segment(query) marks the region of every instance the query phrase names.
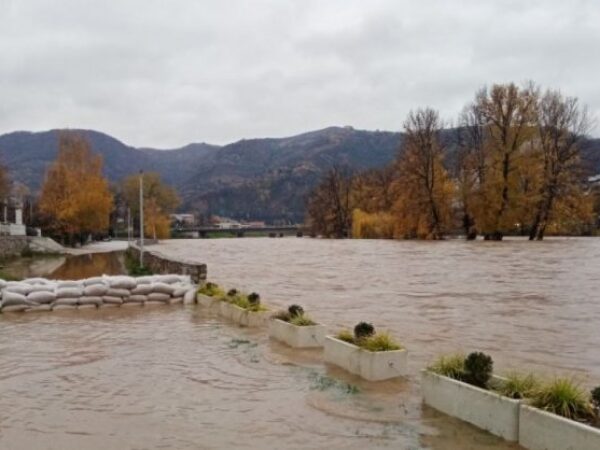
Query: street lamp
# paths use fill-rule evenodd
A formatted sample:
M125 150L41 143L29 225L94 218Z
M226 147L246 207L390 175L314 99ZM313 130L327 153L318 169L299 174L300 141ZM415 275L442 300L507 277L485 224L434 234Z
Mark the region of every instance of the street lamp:
M143 268L143 263L144 241L144 222L143 199L143 170L140 170L139 186L140 192L139 190L140 200L140 267Z

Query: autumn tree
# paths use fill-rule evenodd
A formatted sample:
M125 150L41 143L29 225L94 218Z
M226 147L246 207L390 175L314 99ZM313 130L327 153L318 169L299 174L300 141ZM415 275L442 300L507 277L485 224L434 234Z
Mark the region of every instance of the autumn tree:
M477 224L486 239L501 240L506 232L514 228L520 207L519 182L520 153L523 149L523 144L531 140L535 125L537 90L532 85L521 88L512 83L505 85L495 85L489 90L483 89L478 93L474 106L484 120L485 146L488 153L487 158L485 181L480 192L479 207L475 214Z
M154 172L143 173L144 211L144 231L145 235L151 236L155 239L168 238L170 235L170 224L169 215L176 210L180 203L180 199L175 189L162 181L159 174ZM122 191L123 197L131 209L131 212L134 217L139 217L139 185L140 175L130 175L123 180L122 185Z
M309 226L313 233L322 235L326 237L344 238L350 236L353 206L351 201L352 179L346 170L334 166L327 173L322 181L311 193L308 199L307 206L307 217Z
M580 144L591 126L586 109L580 108L577 98L570 97L564 97L560 92L548 90L539 101L537 109L537 140L541 163L539 174L539 188L537 189L533 221L530 228L529 240L542 240L549 224L553 217L557 220L561 219L561 209L568 208L570 217L576 211L589 211L592 207L581 204L591 201L583 195L580 161Z
M86 139L75 133L66 132L59 135L59 149L57 158L47 171L39 202L39 210L49 221L50 231L67 238L70 244L74 237L84 238L86 234L106 232L109 225L109 215L113 207L113 200L109 189L107 180L102 176L102 157L93 154Z
M410 113L404 125L405 134L401 153L397 162L398 177L395 186L396 200L393 208L397 217L397 236L406 238L441 239L451 226L451 204L453 192L452 183L443 164L444 156L444 148L440 141L439 134L442 126L437 112L427 107Z

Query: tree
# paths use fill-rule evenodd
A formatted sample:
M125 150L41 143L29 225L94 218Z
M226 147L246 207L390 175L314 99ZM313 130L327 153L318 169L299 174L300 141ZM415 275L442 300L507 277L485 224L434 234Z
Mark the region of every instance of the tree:
M450 227L451 217L452 183L443 165L444 149L439 140L441 125L438 113L427 107L410 113L404 125L405 133L402 152L397 163L398 178L395 186L396 198L394 209L398 218L397 227L397 236L407 238L441 239Z
M102 156L92 154L89 143L82 137L72 132L64 132L59 135L59 150L57 158L47 171L40 198L39 206L40 212L48 218L51 232L62 235L71 243L73 238L78 236L82 241L86 234L106 232L109 224L109 215L113 207L113 200L109 189L107 180L102 176Z
M476 104L470 104L463 110L457 130L457 143L458 148L454 175L457 182L457 192L459 204L462 211L461 221L467 239L472 240L476 239L478 232L475 216L477 210L482 208L478 204L481 199L482 188L485 184L488 154L486 143L485 126L484 118Z
M328 172L321 183L313 190L309 197L307 204L307 217L309 225L313 233L322 235L326 237L344 238L350 236L352 224L352 213L353 209L351 200L352 180L347 171L335 166L328 171Z
M519 182L520 152L524 143L531 139L535 124L536 102L538 95L537 90L532 84L521 89L512 83L505 85L494 85L491 90L483 89L476 96L475 106L484 120L487 156L485 181L480 193L479 208L475 215L477 223L486 239L501 240L506 232L514 228L517 219L520 202L518 186Z
M170 233L170 225L169 214L176 210L180 203L180 199L176 190L162 181L159 174L154 172L143 173L144 201L144 229L145 235L149 235L156 239L165 238L169 237ZM122 187L122 191L124 199L131 209L131 213L135 218L139 217L139 175L130 175L123 180Z
M588 200L583 195L581 170L579 163L580 150L579 145L589 131L590 123L586 109L581 109L576 98L563 96L560 92L548 90L538 103L537 114L537 131L542 163L537 200L534 207L534 216L529 235L530 240L542 240L552 216L556 214L556 201L570 199L563 204L577 205Z

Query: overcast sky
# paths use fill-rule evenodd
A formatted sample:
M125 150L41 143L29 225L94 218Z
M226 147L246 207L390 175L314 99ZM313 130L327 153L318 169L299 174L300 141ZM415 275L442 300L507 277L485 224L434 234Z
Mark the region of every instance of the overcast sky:
M202 141L221 144L244 138L289 135L333 125L349 125L365 129L399 130L409 109L428 105L440 110L443 118L453 120L479 87L497 82L534 80L545 87L560 88L566 94L576 96L598 117L600 113L600 4L598 0L491 1L307 0L219 1L179 0L0 0L0 133L18 130L44 130L57 127L88 128L104 131L131 145L169 148Z

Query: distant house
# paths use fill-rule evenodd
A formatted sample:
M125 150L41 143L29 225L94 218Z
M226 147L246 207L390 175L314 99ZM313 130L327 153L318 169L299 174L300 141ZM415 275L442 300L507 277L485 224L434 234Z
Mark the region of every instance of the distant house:
M170 218L171 222L181 227L192 226L196 225L196 219L194 214L188 213L181 213L177 214L170 214Z
M12 207L9 207L9 205L6 201L3 206L3 212L2 221L0 224L0 235L5 236L26 236L26 227L23 223L23 215L21 207L19 203ZM9 221L8 214L10 209L14 211L14 222Z

